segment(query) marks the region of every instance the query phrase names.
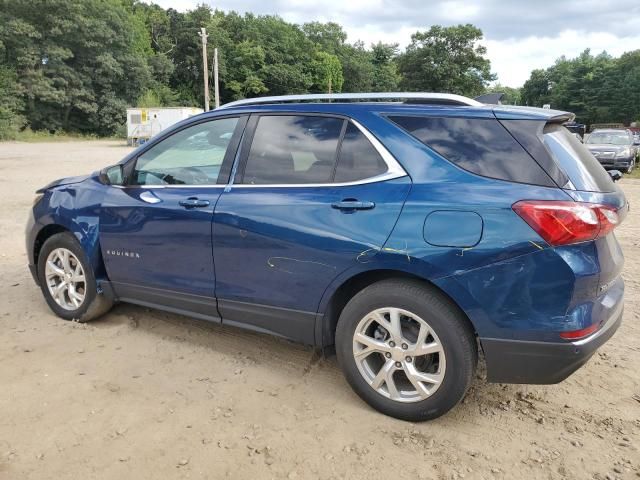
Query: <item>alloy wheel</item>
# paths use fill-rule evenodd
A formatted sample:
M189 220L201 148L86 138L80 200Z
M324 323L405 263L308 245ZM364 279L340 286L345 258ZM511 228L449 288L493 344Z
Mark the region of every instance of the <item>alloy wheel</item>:
M405 403L422 401L434 394L443 382L446 368L446 361L443 347L436 333L425 320L410 312L399 308L388 307L374 310L361 319L356 327L353 339L353 355L360 374L377 393L392 400Z
M45 271L46 283L50 294L54 301L61 307L67 310L77 310L85 300L86 288L85 273L81 263L75 255L69 250L65 248L56 248L50 252L46 262Z

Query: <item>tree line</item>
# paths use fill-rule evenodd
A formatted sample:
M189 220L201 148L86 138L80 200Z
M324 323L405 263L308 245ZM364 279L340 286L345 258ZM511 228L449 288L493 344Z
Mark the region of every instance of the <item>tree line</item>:
M622 123L628 126L631 122L640 120L640 50L630 51L615 58L605 52L594 56L588 48L576 58L570 59L561 56L550 68L534 70L521 89L521 101L525 104L537 106L550 103L551 108L569 111L575 113L578 121L586 124L599 123Z
M349 43L344 29L339 24L312 22L297 26L276 16L261 16L218 11L203 5L185 13L131 0L0 0L0 131L5 137L26 125L33 129L74 131L110 135L116 133L125 120L125 109L129 106L203 106L203 80L201 44L197 34L201 27L207 27L209 54L214 46L219 49L221 102L252 96L323 92L395 91L400 89L447 91L464 94L479 94L493 78L484 47L476 45L483 32L470 25L432 28L415 34L408 48L401 53L397 44L377 43L368 47L361 42ZM459 52L454 59L450 52Z
M0 0L0 138L10 138L22 128L113 135L122 129L127 106L203 106L202 46L197 34L201 27L207 28L209 52L218 47L221 103L251 96L305 93L388 91L433 91L475 96L490 90L505 90L507 103L539 105L550 102L553 107L569 109L586 118L638 118L640 110L639 94L625 90L624 99L633 93L634 100L622 108L606 93L596 93L600 80L606 83L609 92L621 83L613 64L628 76L639 69L638 51L618 59L586 54L584 63L600 65L597 75L575 60L562 59L547 71L535 71L522 90L490 85L495 78L482 41L482 31L473 25L435 26L412 35L410 44L401 51L397 44L348 42L346 31L337 23L308 22L298 26L275 16L224 12L202 5L185 13L134 0ZM589 76L588 89L580 75Z

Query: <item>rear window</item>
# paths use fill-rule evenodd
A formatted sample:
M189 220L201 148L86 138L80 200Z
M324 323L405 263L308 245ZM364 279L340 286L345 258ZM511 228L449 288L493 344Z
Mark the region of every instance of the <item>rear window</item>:
M419 140L459 167L481 176L514 182L546 186L556 186L549 176L498 121L494 119L462 118L445 117L393 116L389 118Z
M334 182L351 182L375 177L384 174L387 170L387 166L380 155L371 143L365 136L353 123L349 123L342 141Z
M581 191L610 192L615 190L614 184L607 172L583 144L576 139L574 135L564 127L558 124L548 124L544 127L543 134L544 142L560 166L568 176L575 189Z

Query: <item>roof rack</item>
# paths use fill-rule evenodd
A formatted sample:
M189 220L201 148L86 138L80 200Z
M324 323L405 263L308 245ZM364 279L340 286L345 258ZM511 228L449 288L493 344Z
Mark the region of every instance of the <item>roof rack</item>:
M219 107L220 109L241 106L267 104L330 101L342 102L349 101L403 101L406 103L412 103L446 105L475 106L480 106L484 104L474 100L460 95L440 93L408 92L379 92L377 93L345 93L323 94L307 94L259 97L234 101L223 105Z

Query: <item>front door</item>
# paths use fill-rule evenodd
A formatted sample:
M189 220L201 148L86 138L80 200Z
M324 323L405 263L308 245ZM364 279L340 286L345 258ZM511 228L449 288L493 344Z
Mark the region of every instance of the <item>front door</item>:
M291 114L252 116L247 126L238 171L232 185L221 196L215 209L213 231L216 268L216 294L223 323L240 323L259 330L265 330L307 343L313 343L315 318L322 295L331 281L346 270L368 260L381 249L395 224L411 185L409 177L371 134L353 122L339 117Z
M224 187L226 166L232 164L244 121L235 116L202 122L183 129L144 150L136 160L126 185L110 187L102 203L100 226L100 244L108 275L117 296L124 300L188 311L208 317L218 317L214 296L215 280L212 250L211 225L214 208Z

